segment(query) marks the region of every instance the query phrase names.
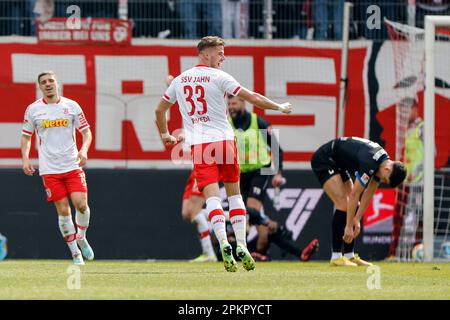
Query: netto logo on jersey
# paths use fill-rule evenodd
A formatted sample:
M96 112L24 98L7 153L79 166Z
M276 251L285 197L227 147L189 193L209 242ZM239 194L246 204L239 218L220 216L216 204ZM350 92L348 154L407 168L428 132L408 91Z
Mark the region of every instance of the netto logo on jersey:
M61 126L67 127L69 124L69 120L67 119L57 119L53 120L45 119L42 122L42 127L43 129L57 127L63 127Z

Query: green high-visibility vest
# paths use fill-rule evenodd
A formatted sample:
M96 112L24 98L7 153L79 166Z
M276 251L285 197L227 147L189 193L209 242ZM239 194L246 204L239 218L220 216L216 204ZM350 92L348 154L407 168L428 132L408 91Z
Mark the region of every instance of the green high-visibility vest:
M422 120L414 129L410 129L407 133L405 141L405 165L407 170L408 176L411 176L412 178L411 182L420 182L423 177L424 145L420 133L424 124Z
M229 121L233 128L236 138L240 169L241 172L247 172L259 169L270 164L271 162L271 158L266 141L258 125L256 113L251 113L251 120L249 128L245 131L241 129L236 129L231 118L229 116Z

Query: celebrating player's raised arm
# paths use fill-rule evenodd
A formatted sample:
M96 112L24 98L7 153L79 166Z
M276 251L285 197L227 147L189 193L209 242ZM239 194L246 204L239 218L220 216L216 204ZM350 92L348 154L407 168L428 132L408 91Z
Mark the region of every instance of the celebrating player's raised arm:
M267 109L276 110L288 114L292 112L292 105L288 102L279 104L260 94L249 90L243 87L238 94L239 97L256 106L262 109Z

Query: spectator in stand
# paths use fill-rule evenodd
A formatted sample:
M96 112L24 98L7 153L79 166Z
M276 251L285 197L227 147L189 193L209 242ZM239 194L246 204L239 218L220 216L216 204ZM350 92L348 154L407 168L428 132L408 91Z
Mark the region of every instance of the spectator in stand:
M300 2L299 7L301 8L300 17L297 21L298 23L295 31L294 36L302 39L312 40L313 36L314 27L312 13L312 0L304 0L302 4Z
M222 19L221 4L220 0L210 0L206 1L202 0L179 0L177 3L177 11L184 27L183 38L194 39L208 35L222 36ZM207 29L206 32L199 32L198 22L205 21Z
M30 22L31 28L30 32L32 36L36 35L36 20L38 19L40 23L45 23L54 16L55 8L55 0L28 0L29 7L28 7L30 14L31 20Z
M312 0L312 11L314 22L315 31L314 34L314 39L319 40L342 40L343 11L344 5L345 0L335 0L331 1L327 0ZM330 21L332 26L332 33L329 32L329 27Z
M3 27L6 32L1 31L1 34L8 35L23 35L23 27L24 27L22 19L24 15L24 9L22 3L15 1L9 1L11 2L1 3L3 14L6 19L5 23Z
M222 24L223 38L248 38L249 11L249 5L248 0L221 0L222 8Z
M274 32L273 36L276 38L287 39L295 37L305 38L306 34L305 21L303 9L304 3L308 1L302 0L303 1L273 0L273 7L274 13L273 18Z

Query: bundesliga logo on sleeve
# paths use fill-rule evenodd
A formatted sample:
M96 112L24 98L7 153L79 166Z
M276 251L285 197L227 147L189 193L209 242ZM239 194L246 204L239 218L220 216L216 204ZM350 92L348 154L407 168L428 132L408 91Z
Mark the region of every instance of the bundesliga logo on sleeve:
M370 179L368 175L364 173L361 177L361 180L366 184L368 183L369 179Z

